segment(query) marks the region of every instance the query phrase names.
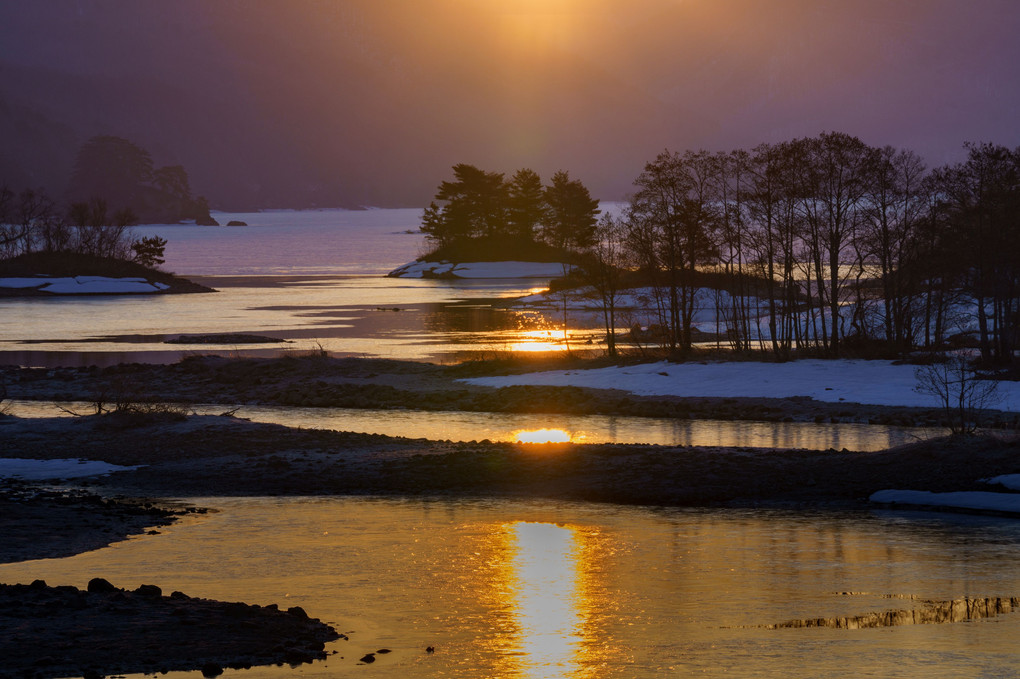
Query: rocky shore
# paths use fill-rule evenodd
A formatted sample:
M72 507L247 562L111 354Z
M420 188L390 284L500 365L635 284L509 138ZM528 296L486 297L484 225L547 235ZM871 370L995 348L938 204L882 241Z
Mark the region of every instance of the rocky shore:
M121 590L102 578L95 578L84 591L71 586L49 586L39 579L30 584L0 585L0 645L0 679L79 676L90 679L121 673L163 673L175 670L201 670L206 678L222 674L225 668L249 668L255 665L282 663L297 665L326 657L325 643L341 637L332 627L310 617L299 606L280 611L274 604L266 607L193 598L177 591L165 596L157 585L143 585L132 591Z
M886 488L921 488L932 491L986 490L985 478L1020 472L1020 441L1007 436L930 440L880 452L828 451L601 444L537 444L434 441L253 423L228 414L238 403L527 412L606 413L665 417L937 424L940 413L931 410L821 403L808 399L692 399L637 397L617 391L550 387L479 388L455 381L493 369L483 365L441 366L393 361L306 356L271 359L191 358L172 366L123 365L108 369L2 369L0 379L10 398L87 401L101 414L43 419L0 415L1 457L37 459L85 458L133 468L71 484L54 481L46 486L7 481L0 489L0 562L67 556L160 527L195 508L168 506L144 498L339 494L460 497L526 497L665 506L860 508L872 493ZM25 583L0 587L0 627L18 630L0 643L0 679L199 669L212 677L224 668L320 658L333 630L299 612L195 600L176 592L165 598L156 586L132 593L97 584L105 593ZM187 403L223 403L224 416L188 416ZM60 646L81 629L110 633L107 640ZM194 644L177 643L182 627L197 634Z

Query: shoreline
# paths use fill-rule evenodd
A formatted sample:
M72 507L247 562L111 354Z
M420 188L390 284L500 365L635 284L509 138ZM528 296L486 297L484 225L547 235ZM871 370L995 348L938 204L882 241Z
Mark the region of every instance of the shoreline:
M217 496L350 495L530 497L640 505L721 507L785 506L864 507L873 493L895 487L938 491L988 490L979 480L1018 472L1018 441L1008 438L935 439L875 452L614 444L450 442L314 429L292 429L281 425L257 423L222 415L186 416L178 410L154 413L118 412L74 418L9 418L1 426L7 443L6 457L45 459L64 458L71 449L77 457L137 468L82 480L76 484L102 494L144 498Z
M253 405L480 412L634 416L691 420L703 419L774 422L854 423L936 428L945 426L945 414L940 408L823 401L804 396L768 397L708 397L640 395L617 389L545 385L484 386L468 382L474 378L509 373L505 362L468 362L444 365L407 360L356 357L336 358L316 354L233 358L212 355L187 355L172 363L122 363L106 367L20 368L0 365L0 383L5 384L9 399L51 401L92 401L100 394L108 400L234 405ZM1016 428L1020 417L1017 413L989 410L989 428ZM526 368L543 369L542 364L522 365Z

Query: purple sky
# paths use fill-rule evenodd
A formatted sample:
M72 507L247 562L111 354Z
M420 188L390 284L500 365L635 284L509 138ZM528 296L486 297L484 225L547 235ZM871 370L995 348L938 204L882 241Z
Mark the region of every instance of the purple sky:
M1020 145L1018 66L1020 59L1020 4L1009 0L363 0L322 2L310 0L0 0L0 131L10 143L0 157L0 182L61 186L78 145L94 134L121 135L152 151L156 165L183 163L195 189L220 206L422 205L458 161L508 173L528 165L546 177L564 168L604 199L622 199L645 162L665 148L727 150L838 129L871 144L912 148L933 164L959 160L965 140Z

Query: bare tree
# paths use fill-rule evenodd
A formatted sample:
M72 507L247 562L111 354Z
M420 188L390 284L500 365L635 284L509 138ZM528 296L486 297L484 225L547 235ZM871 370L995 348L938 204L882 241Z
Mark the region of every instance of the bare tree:
M929 364L914 370L917 381L915 392L933 396L944 410L951 432L958 435L973 434L980 425L982 413L999 402L998 384L995 380L982 379L973 368L967 356L962 352L951 352L943 356L937 357Z
M635 181L638 190L631 200L629 219L632 233L629 240L636 245L635 254L642 259L642 266L649 271L663 274L660 279L665 286L666 308L668 312L667 342L670 352L688 353L692 344L692 329L696 300L698 267L718 261L718 252L715 237L720 221L720 208L715 191L718 166L714 156L706 151L688 152L681 155L665 151L646 167Z
M597 222L594 242L585 252L583 258L583 272L586 282L591 285L598 297L601 308L606 332L607 352L609 356L614 357L618 354L616 344L617 306L621 290L622 278L626 264L624 245L627 228L623 220L607 213Z

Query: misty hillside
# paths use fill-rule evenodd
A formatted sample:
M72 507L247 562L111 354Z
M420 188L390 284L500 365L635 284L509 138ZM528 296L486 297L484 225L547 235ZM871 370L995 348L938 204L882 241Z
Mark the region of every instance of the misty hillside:
M193 190L221 208L381 205L423 205L458 161L505 173L529 165L545 176L566 168L602 199L621 199L645 163L665 147L727 149L832 130L858 135L868 143L912 147L934 164L959 159L964 140L988 140L1012 146L1020 143L1015 65L1019 58L1020 7L1007 0L961 1L688 0L684 2L593 0L395 1L189 0L138 2L127 0L0 0L0 184L41 186L62 195L77 148L94 134L117 134L151 151L156 165L182 164L189 172Z

